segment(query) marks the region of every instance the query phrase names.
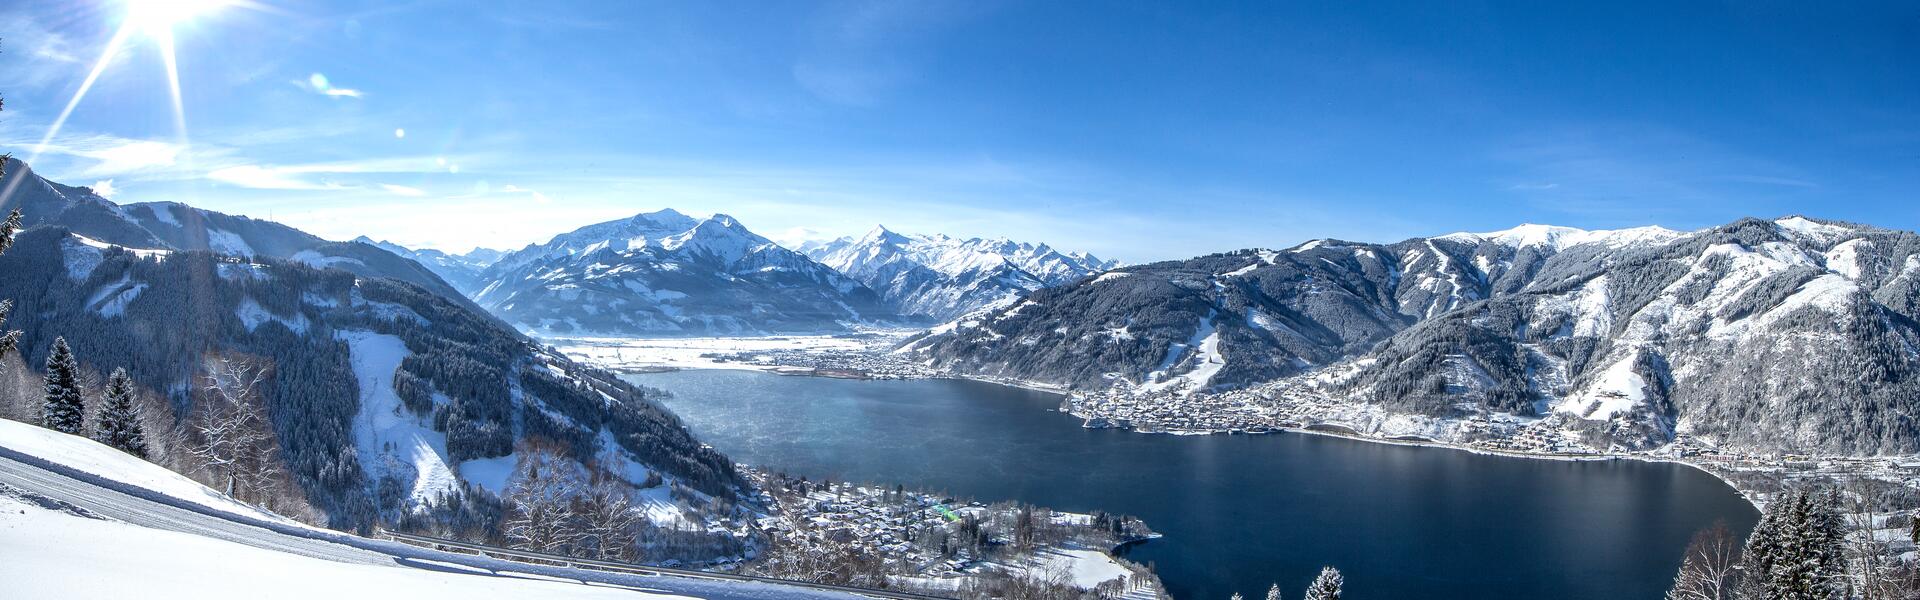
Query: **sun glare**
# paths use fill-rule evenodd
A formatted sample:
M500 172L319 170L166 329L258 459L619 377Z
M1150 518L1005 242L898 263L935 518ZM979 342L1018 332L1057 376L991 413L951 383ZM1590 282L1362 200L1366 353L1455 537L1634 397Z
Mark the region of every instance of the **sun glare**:
M152 34L165 34L170 32L173 26L197 16L211 12L229 4L230 0L126 0L126 22L128 26L136 27Z

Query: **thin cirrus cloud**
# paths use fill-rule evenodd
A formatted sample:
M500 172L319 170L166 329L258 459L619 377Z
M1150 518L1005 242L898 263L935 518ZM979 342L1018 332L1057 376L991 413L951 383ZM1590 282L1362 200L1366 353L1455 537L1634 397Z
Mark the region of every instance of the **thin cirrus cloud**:
M277 190L310 191L333 190L382 190L392 194L409 197L423 197L429 194L421 188L395 184L342 181L358 176L407 173L416 174L428 172L427 161L421 159L397 158L393 159L373 159L361 161L274 166L254 164L240 164L213 169L206 174L206 179L244 188Z
M245 188L275 190L340 190L348 187L337 183L312 181L304 176L311 173L293 168L264 167L257 165L241 165L216 169L207 174L207 179Z
M505 193L522 193L529 194L532 199L537 203L542 204L548 204L552 202L551 198L545 194L535 190L524 188L514 185L509 184L502 187L501 191Z
M306 80L293 82L295 86L323 95L332 97L362 98L365 94L360 90L335 86L324 74L316 72L311 74Z
M423 197L427 195L426 191L419 188L394 184L383 184L378 184L381 189L399 196L412 197Z

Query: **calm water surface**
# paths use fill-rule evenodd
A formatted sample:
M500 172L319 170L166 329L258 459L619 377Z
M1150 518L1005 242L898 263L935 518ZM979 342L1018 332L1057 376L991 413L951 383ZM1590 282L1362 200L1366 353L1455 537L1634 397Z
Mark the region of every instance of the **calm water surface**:
M1334 565L1346 573L1348 597L1356 599L1657 599L1667 586L1692 533L1720 519L1742 534L1758 519L1752 508L1720 481L1686 466L1628 461L1572 462L1485 456L1445 449L1395 446L1292 433L1260 436L1176 436L1082 429L1079 420L1053 411L1058 395L960 380L859 381L734 371L682 371L626 376L629 381L674 392L669 404L701 438L740 461L819 479L898 483L986 501L1014 499L1068 511L1105 510L1138 516L1168 537L1131 548L1130 559L1153 563L1176 599L1224 600L1235 591L1257 599L1276 581L1290 598L1298 596L1321 565Z

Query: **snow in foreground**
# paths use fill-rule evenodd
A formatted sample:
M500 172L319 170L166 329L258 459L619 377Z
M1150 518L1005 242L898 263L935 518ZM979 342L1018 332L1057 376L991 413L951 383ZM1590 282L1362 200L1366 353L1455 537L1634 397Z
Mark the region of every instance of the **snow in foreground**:
M66 467L135 486L226 513L305 527L297 522L234 500L182 475L155 464L132 458L120 451L85 438L65 434L28 424L0 418L0 446Z
M635 588L590 586L577 583L528 579L449 564L434 565L420 560L413 566L378 566L342 563L250 547L233 542L75 515L0 496L0 575L9 598L262 598L337 600L341 598L566 598L677 599L685 596L650 593Z

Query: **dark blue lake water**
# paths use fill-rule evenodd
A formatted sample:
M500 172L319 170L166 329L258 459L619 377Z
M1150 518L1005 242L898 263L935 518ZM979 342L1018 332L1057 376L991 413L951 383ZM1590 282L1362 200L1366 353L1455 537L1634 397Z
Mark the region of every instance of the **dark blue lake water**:
M1055 411L1058 395L960 380L860 381L733 371L684 371L628 376L629 381L674 392L668 404L702 438L739 461L809 477L904 484L986 501L1012 499L1068 511L1104 510L1136 515L1167 537L1131 548L1129 558L1152 563L1179 600L1223 600L1236 591L1258 599L1270 583L1279 582L1289 599L1298 596L1323 564L1345 572L1349 599L1657 599L1669 584L1689 536L1719 519L1744 534L1758 515L1724 483L1686 466L1632 461L1570 462L1487 456L1446 449L1396 446L1308 435L1167 436L1081 428L1079 420Z

